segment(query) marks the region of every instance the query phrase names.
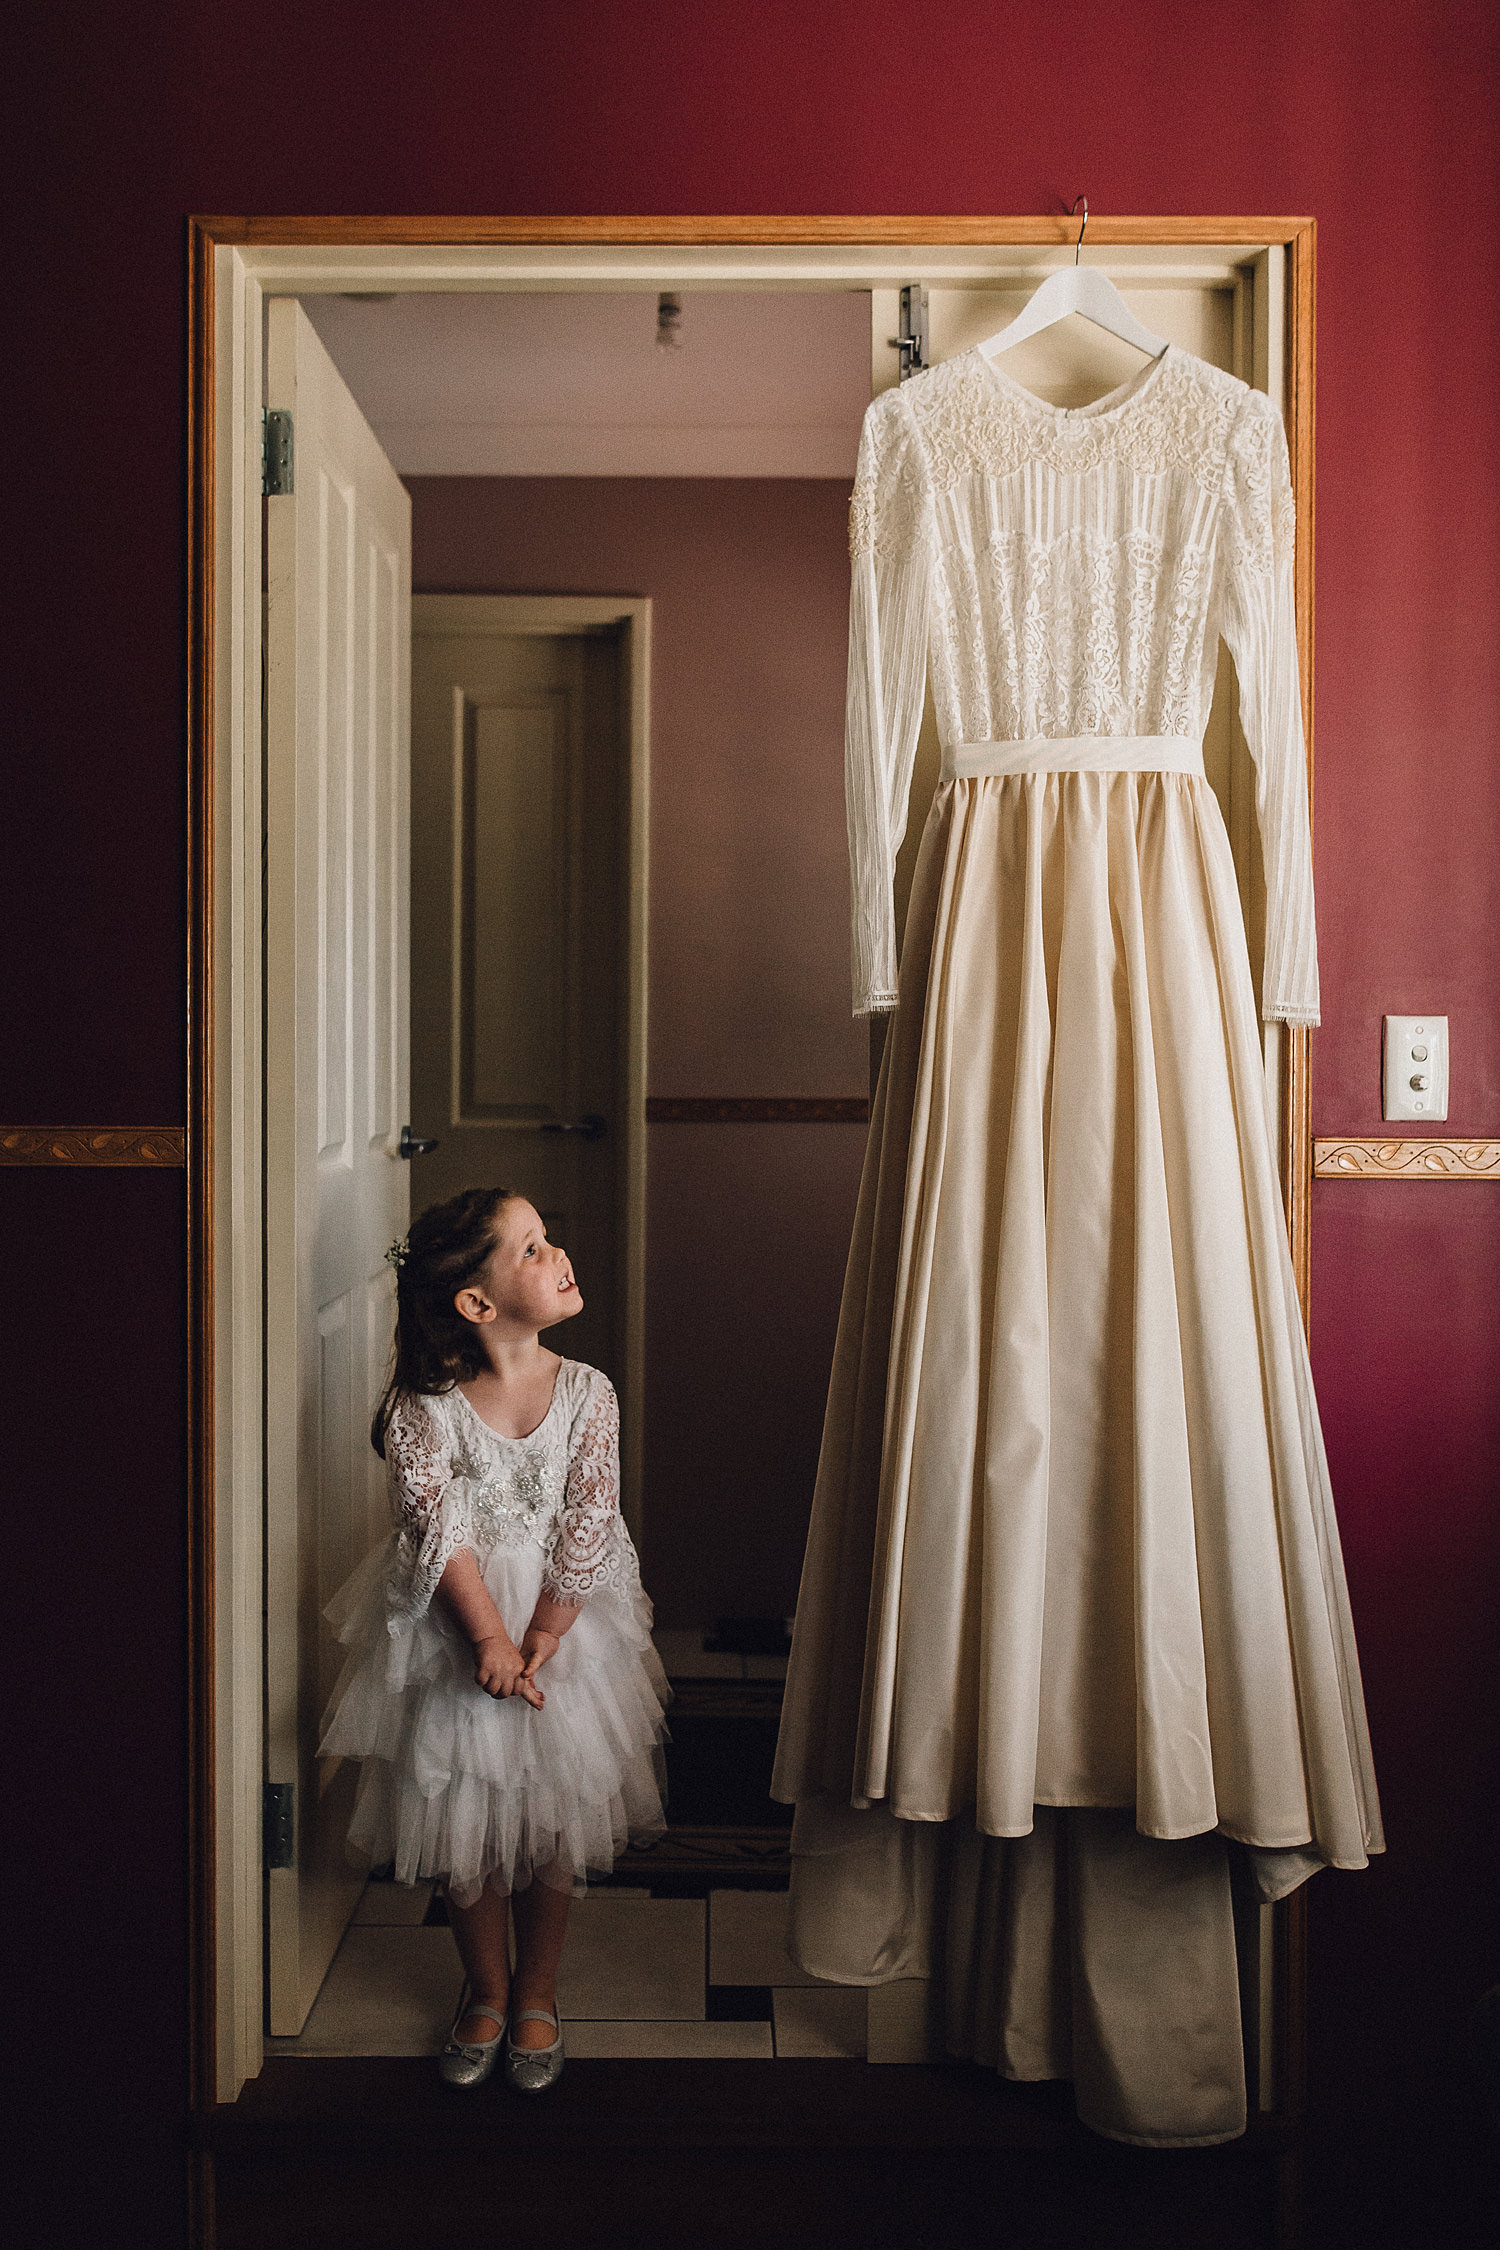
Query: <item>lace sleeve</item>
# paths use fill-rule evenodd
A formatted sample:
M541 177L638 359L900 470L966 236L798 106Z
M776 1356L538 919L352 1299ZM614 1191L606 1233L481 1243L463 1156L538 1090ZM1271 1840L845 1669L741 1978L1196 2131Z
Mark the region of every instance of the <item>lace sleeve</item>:
M450 1559L463 1548L478 1552L467 1484L455 1471L452 1449L437 1403L427 1397L402 1397L392 1417L386 1439L387 1486L397 1538L388 1587L392 1608L413 1617L425 1613Z
M865 416L850 515L851 589L845 768L850 863L854 1013L888 1012L897 1002L897 970L892 885L896 855L905 832L908 796L923 707L931 579L930 492L910 407L898 387L875 400Z
M1285 436L1280 417L1270 400L1252 391L1231 434L1224 499L1225 548L1219 625L1233 656L1239 681L1241 718L1257 773L1257 808L1268 889L1262 1011L1267 1019L1312 1026L1320 1020L1307 771L1295 626L1294 509Z
M613 1387L604 1376L595 1376L570 1446L564 1497L554 1544L545 1569L541 1589L544 1596L567 1607L577 1607L600 1585L618 1576L621 1549L619 1504L618 1405Z

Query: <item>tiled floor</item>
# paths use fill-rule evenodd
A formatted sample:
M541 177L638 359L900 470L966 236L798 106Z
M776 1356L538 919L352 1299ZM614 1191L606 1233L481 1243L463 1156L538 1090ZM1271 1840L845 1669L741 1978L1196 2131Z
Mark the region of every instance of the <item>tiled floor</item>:
M818 1981L798 1968L786 1952L784 1938L788 1901L786 1893L720 1890L711 1894L708 1976L711 1985L779 1988L817 1985Z
M352 1925L346 1933L300 2038L268 2040L268 2051L303 2056L421 2055L437 2051L447 2030L461 1983L451 1935L447 1930L387 1922Z
M926 1986L912 1984L864 1990L818 1984L796 1968L785 1951L786 1892L714 1890L705 1898L654 1898L646 1891L598 1889L575 1902L559 1993L570 2053L577 2057L741 2058L812 2057L882 2060L921 2060L926 2049ZM296 2056L435 2055L448 2031L462 1979L450 1932L420 1924L429 1891L373 1881L367 1889L300 2038L271 2040L270 2052Z

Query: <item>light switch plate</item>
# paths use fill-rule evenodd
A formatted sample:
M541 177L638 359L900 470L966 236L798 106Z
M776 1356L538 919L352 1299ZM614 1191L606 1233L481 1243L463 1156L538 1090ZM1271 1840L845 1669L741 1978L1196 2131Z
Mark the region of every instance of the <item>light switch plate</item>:
M1449 1029L1447 1016L1386 1016L1383 1020L1383 1115L1386 1120L1443 1120L1447 1118L1449 1083Z

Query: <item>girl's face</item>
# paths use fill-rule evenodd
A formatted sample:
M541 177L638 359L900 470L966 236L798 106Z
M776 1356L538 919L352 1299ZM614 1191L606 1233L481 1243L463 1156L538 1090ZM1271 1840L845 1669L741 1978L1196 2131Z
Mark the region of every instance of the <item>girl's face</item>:
M565 1250L549 1242L540 1216L525 1198L509 1198L499 1209L494 1247L479 1281L457 1294L456 1307L466 1318L484 1323L497 1320L503 1329L516 1333L541 1331L582 1311L583 1301Z

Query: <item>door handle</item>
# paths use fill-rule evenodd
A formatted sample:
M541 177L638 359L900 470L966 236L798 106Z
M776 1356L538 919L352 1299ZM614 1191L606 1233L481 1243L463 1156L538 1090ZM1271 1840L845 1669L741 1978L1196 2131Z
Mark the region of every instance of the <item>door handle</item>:
M409 1125L403 1125L397 1152L400 1158L407 1160L432 1152L440 1145L436 1137L421 1137L413 1135Z
M604 1117L595 1113L591 1113L578 1120L549 1122L542 1124L540 1128L541 1133L556 1136L570 1134L591 1141L604 1137L607 1130L607 1122Z

